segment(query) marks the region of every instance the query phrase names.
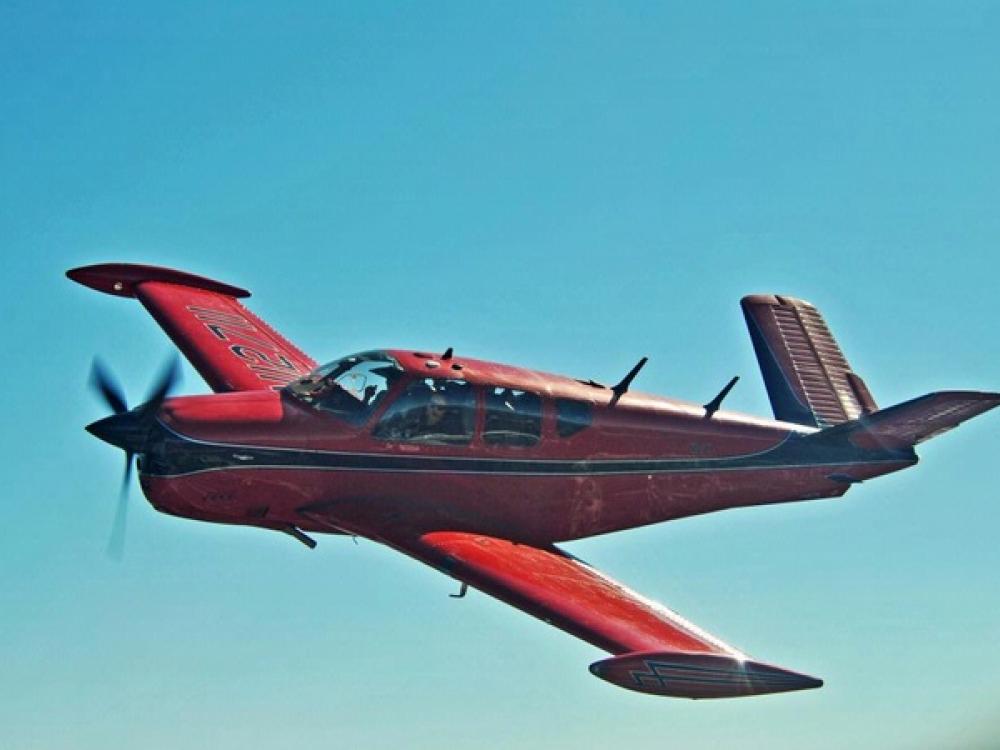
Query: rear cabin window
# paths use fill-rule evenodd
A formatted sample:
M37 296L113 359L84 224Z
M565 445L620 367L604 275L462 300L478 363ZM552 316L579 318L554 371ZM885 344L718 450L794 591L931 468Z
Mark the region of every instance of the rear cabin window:
M495 387L486 389L485 400L485 419L483 439L486 444L516 447L532 447L540 441L542 420L541 398L535 393L504 388Z
M474 431L476 411L475 392L469 384L460 380L428 378L415 381L391 404L374 429L373 436L382 440L410 442L437 445L465 445L470 442Z
M565 399L556 399L557 433L560 437L569 437L579 432L590 425L592 420L592 405L587 402Z

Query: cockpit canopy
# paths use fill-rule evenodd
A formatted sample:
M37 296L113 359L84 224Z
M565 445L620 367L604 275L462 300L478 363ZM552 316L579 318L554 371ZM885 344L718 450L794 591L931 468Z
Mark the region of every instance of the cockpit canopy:
M348 356L321 366L305 377L290 383L281 390L284 395L313 409L327 413L357 426L364 424L391 399L370 433L375 440L392 443L402 442L469 447L478 438L486 448L523 449L536 447L543 439L543 413L553 409L555 433L559 439L569 439L592 424L592 402L568 398L553 398L549 407L544 406L546 399L536 392L501 385L469 383L466 379L422 373L409 379L397 360L386 351L369 351Z
M363 423L375 410L395 383L403 374L403 370L395 359L384 351L371 351L348 356L321 366L305 377L290 383L282 389L287 395L314 408L332 413L355 424Z

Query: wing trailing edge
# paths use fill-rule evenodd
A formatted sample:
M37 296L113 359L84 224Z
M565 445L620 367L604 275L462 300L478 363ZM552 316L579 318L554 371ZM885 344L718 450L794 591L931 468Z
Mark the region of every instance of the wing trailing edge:
M148 265L109 263L76 268L66 272L69 278L88 287L113 295L138 299L215 392L277 388L307 374L315 367L315 362L274 329L237 301L251 295L247 290L190 273Z

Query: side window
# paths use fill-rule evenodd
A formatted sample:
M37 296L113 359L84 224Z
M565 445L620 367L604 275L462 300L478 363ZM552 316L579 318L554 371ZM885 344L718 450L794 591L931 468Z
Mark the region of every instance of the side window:
M518 447L529 447L538 444L541 434L541 400L538 395L530 392L495 387L486 389L485 422L483 436L484 442L488 444Z
M373 437L391 441L402 441L438 445L465 445L471 441L475 423L475 392L465 381L428 378L415 381L391 404L374 429Z
M591 424L592 416L592 405L586 402L567 399L556 399L557 425L557 432L560 437L569 437L579 432Z

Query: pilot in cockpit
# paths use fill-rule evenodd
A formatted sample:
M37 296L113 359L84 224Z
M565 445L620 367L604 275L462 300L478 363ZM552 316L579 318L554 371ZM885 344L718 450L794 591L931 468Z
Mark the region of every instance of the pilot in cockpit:
M471 438L471 428L470 417L475 413L466 407L462 392L451 393L439 387L435 390L419 382L414 384L393 408L376 430L376 437L419 442L448 444L466 442Z

